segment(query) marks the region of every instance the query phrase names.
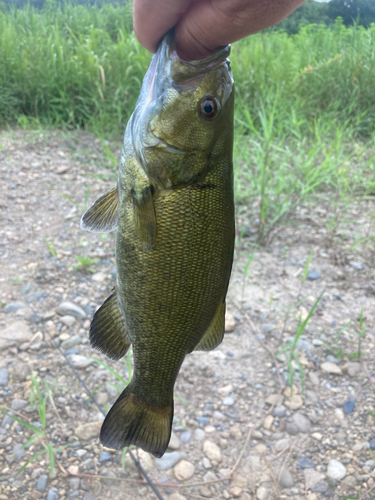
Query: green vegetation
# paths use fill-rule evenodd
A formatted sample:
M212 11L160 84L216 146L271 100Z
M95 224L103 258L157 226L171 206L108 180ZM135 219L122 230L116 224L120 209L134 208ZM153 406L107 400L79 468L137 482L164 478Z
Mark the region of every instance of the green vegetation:
M94 271L93 264L94 264L100 260L97 258L91 258L87 256L76 256L76 260L79 262L73 264L74 269L81 271L85 273L93 273Z

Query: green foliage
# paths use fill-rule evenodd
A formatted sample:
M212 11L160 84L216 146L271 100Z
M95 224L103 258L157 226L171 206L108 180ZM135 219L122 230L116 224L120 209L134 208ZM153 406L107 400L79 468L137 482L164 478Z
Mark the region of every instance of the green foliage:
M375 22L375 5L373 0L331 0L327 5L327 14L332 20L340 16L343 20L345 25L350 26L356 22L364 26L369 26L370 24Z
M99 261L99 259L97 258L91 258L87 256L86 257L80 256L76 256L76 258L78 262L72 265L77 270L87 273L93 273L95 269L91 266L95 263Z
M298 32L302 26L310 24L322 24L327 25L332 23L332 19L328 16L328 8L326 3L318 2L314 0L308 0L285 19L276 25L276 29L281 29L290 34L294 34Z

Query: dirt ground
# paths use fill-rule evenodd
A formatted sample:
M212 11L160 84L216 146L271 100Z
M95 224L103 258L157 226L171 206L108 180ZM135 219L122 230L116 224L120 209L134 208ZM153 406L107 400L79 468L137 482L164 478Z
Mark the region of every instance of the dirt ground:
M260 500L283 498L316 500L326 498L366 498L375 498L375 288L374 255L353 245L360 231L365 237L374 227L374 198L350 206L350 222L331 233L329 193L317 207L301 206L266 249L257 249L250 259L254 238L251 212L237 224L240 234L229 293L225 340L212 352L194 352L186 358L176 384L175 419L170 448L163 458L155 461L148 453L134 451L165 500L198 498ZM80 377L107 411L116 399L121 384L112 372L91 358L104 362L118 374L127 379L127 360L114 362L93 351L88 344L88 327L93 313L110 293L116 274L114 259L114 236L82 232L78 224L85 207L115 184L114 169L103 154L100 141L88 133L27 132L18 130L0 132L0 167L2 186L0 193L0 390L3 412L0 434L0 500L11 498L60 500L67 499L149 499L157 497L142 481L129 456L103 449L98 439L102 417L59 350L63 350ZM303 322L323 292L322 296L297 343L293 358L291 345L299 323ZM38 385L47 410L30 396ZM48 452L55 457L54 471L51 475ZM294 373L294 390L289 389L290 373ZM310 254L309 274L302 278ZM86 266L79 269L78 255ZM17 476L16 472L30 461Z

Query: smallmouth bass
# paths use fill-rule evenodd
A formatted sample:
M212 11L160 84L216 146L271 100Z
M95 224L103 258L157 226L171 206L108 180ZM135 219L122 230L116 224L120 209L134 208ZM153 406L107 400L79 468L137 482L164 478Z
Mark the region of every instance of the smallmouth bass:
M81 228L96 232L116 231L117 284L112 294L94 315L90 328L90 344L113 359L121 359L132 344L134 357L134 372L132 380L119 397L105 418L99 438L104 446L117 449L134 444L158 457L163 455L169 443L173 418L173 389L179 370L186 355L194 350L211 350L221 343L224 333L225 301L232 265L235 234L232 167L234 91L229 59L230 47L225 47L205 59L187 62L180 59L174 48L173 36L170 32L162 39L145 76L135 110L127 125L121 157L117 186L100 197L82 217Z

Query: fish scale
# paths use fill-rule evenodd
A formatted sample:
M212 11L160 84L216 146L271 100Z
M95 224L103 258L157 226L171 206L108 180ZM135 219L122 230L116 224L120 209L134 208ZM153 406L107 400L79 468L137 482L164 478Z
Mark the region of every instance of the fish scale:
M174 49L172 33L163 38L146 75L136 108L127 126L120 163L118 186L101 197L83 216L81 226L91 231L116 228L116 250L117 282L115 290L95 314L90 329L90 344L114 359L123 356L132 344L134 359L134 373L132 379L109 412L101 428L101 442L107 447L116 449L133 444L161 457L169 443L173 418L173 388L183 360L192 350L212 350L222 341L224 333L225 301L232 265L234 242L233 170L232 161L233 137L233 82L228 58L229 46L201 61L186 62L179 59Z

